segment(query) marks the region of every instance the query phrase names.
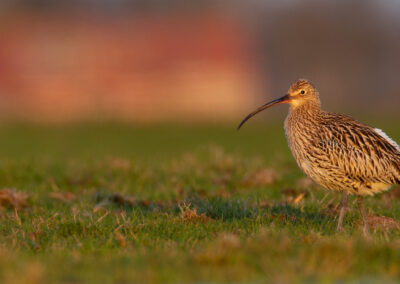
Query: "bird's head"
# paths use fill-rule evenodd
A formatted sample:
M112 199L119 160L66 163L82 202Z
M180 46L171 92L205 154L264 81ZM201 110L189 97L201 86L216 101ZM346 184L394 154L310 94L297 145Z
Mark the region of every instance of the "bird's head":
M315 102L319 103L319 94L315 87L307 80L303 79L300 79L291 85L288 91L288 99L287 103L289 103L292 107L296 107L304 104L310 102Z
M249 119L253 116L262 111L272 106L284 103L290 104L291 108L296 108L305 104L315 105L320 106L319 94L315 87L307 80L301 79L291 85L288 91L284 96L280 98L267 103L260 107L250 114L242 121L238 127L238 129Z

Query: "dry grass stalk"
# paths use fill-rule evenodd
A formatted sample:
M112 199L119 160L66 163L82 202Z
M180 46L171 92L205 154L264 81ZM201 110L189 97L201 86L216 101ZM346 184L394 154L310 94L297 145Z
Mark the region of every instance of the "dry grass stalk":
M307 196L307 192L301 191L303 192L299 192L293 189L289 188L290 189L283 189L282 191L282 195L285 196L286 196L286 203L297 205L298 204Z
M76 199L76 195L70 192L50 192L49 195L52 199L59 200L68 203Z
M120 246L120 247L124 248L126 245L126 239L121 233L117 232L114 237L116 241L117 241Z
M293 204L297 204L301 202L304 198L306 194L307 193L303 192L301 193L294 198L293 203Z
M100 223L102 220L110 214L110 211L107 211L106 213L99 218L97 219L96 224Z
M188 204L184 203L180 205L178 205L178 206L180 210L180 216L182 220L186 222L190 222L197 221L203 223L209 222L211 219L211 218L207 216L203 213L204 214L198 214L196 208L190 208L190 203Z

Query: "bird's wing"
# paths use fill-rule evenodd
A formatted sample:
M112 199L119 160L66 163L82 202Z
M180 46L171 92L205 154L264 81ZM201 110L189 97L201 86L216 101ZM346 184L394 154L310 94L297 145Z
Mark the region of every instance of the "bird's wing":
M393 184L400 183L400 147L382 131L362 124L348 117L334 114L328 114L318 130L319 139L315 146L315 151L320 152L321 156L324 154L324 163L338 169L351 179L359 180L361 182L379 182L387 184Z

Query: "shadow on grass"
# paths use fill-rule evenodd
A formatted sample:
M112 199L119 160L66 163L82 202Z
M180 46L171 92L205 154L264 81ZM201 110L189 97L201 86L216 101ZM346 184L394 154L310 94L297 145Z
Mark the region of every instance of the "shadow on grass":
M334 218L334 216L331 216L321 211L320 208L312 207L306 207L301 210L293 205L283 204L285 205L279 204L280 205L275 205L268 208L267 217L273 220L278 219L283 222L300 223L309 223L313 225L317 225L318 226L326 224Z
M197 195L192 195L183 200L179 200L167 202L163 201L138 200L116 194L96 195L96 202L101 205L109 208L120 209L128 211L132 210L145 216L157 212L174 214L179 214L181 205L184 204L189 207L196 209L197 214L203 214L212 219L227 221L257 218L266 218L264 219L271 222L292 223L310 223L314 225L323 225L334 218L322 212L319 207L307 206L301 209L289 203L271 203L271 205L265 206L239 199L226 199L222 197L218 197L204 198Z
M217 198L199 199L194 199L189 198L188 201L192 206L196 207L199 213L202 213L213 219L231 220L235 219L239 219L252 218L265 213L265 209L256 207L252 205L247 202L240 200L229 200L218 197Z
M326 214L319 210L321 208L311 207L306 207L301 209L290 204L281 204L277 203L269 206L261 206L241 200L229 200L221 198L212 198L210 199L196 199L188 200L193 207L197 208L198 212L206 214L209 218L216 219L229 220L261 217L266 219L272 221L277 219L283 223L292 222L311 223L314 225L322 225L330 221L333 217Z

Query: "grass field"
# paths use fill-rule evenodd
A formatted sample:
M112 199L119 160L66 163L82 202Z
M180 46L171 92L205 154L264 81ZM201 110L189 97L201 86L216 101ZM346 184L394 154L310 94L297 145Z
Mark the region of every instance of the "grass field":
M339 196L322 190L304 177L293 160L286 143L281 122L268 125L253 122L237 133L234 125L225 126L181 125L134 126L120 124L53 126L0 125L0 283L267 283L300 283L307 282L330 283L400 281L400 232L397 222L382 223L375 221L370 239L362 238L357 207L351 209L345 220L345 233L335 233L335 212ZM400 215L400 189L367 200L368 213L397 219ZM396 140L400 140L400 127L393 125L384 129Z

